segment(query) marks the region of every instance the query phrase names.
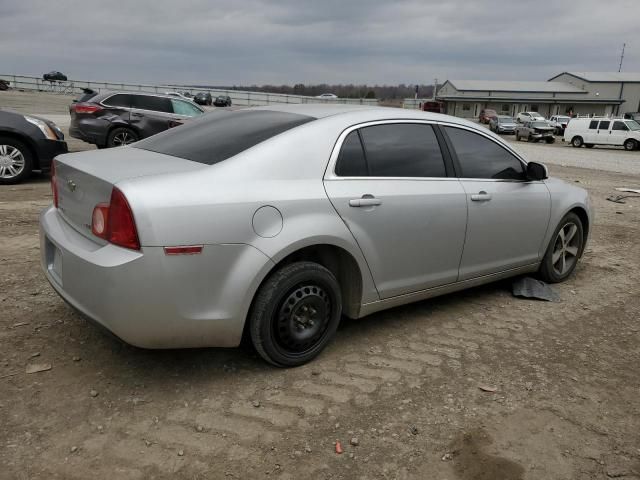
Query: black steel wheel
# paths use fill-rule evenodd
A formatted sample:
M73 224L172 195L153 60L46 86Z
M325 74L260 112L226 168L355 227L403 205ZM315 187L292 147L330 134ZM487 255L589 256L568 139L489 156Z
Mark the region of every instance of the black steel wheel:
M333 274L327 269L317 263L304 261L286 265L271 275L260 288L254 300L249 318L249 325L252 342L260 356L268 362L280 367L292 367L307 363L320 353L336 332L341 317L342 303L339 285Z

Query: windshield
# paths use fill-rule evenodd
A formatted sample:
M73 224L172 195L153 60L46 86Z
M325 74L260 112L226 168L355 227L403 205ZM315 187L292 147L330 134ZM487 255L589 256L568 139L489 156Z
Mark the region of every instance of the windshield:
M515 121L513 118L509 117L498 117L498 121L501 123L515 123Z
M639 131L640 129L640 125L637 121L633 120L629 121L626 121L625 123L629 129L635 131Z
M532 127L537 128L541 128L548 127L548 124L545 122L532 122Z
M150 137L136 143L134 147L210 165L223 161L281 133L316 119L305 115L265 110L245 110L236 112L218 111L203 115L183 125Z

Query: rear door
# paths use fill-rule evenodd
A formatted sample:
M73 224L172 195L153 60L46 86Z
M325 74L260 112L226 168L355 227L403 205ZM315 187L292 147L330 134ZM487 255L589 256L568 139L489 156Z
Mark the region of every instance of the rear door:
M595 140L593 143L600 144L609 144L611 140L610 137L610 133L611 121L607 120L601 120L599 122Z
M464 280L539 262L550 217L551 200L549 191L543 181L527 181L525 175L525 164L506 148L487 136L463 127L446 126L442 129L446 133L458 175L467 197L468 217L466 239L460 266L459 280Z
M170 98L150 95L134 94L132 100L132 105L130 122L140 134L141 138L144 138L166 130L174 124L177 117L174 113Z
M579 120L574 120L579 123L582 129L583 124L589 128L585 130L583 135L584 143L590 144L594 144L598 143L598 130L599 120L592 120L587 123ZM576 136L583 132L576 132Z
M454 177L451 161L442 153L436 130L429 123L397 122L385 122L354 128L342 134L332 157L330 172L325 177L325 189L333 205L353 235L365 256L381 298L387 298L449 283L456 282L464 241L467 212L465 194L460 182Z

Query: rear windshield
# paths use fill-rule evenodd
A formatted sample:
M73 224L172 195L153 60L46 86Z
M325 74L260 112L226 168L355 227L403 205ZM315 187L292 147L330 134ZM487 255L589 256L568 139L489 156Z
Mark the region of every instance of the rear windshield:
M308 116L276 111L258 110L257 111L211 112L185 124L136 143L134 147L182 158L204 164L212 165L227 159L268 139L293 128L316 119Z

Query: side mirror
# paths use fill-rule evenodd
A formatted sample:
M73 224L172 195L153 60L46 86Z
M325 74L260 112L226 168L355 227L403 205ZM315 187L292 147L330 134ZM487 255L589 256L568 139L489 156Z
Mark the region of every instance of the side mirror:
M526 170L526 175L528 180L537 181L544 180L548 178L548 172L547 167L543 164L535 162L528 162Z

